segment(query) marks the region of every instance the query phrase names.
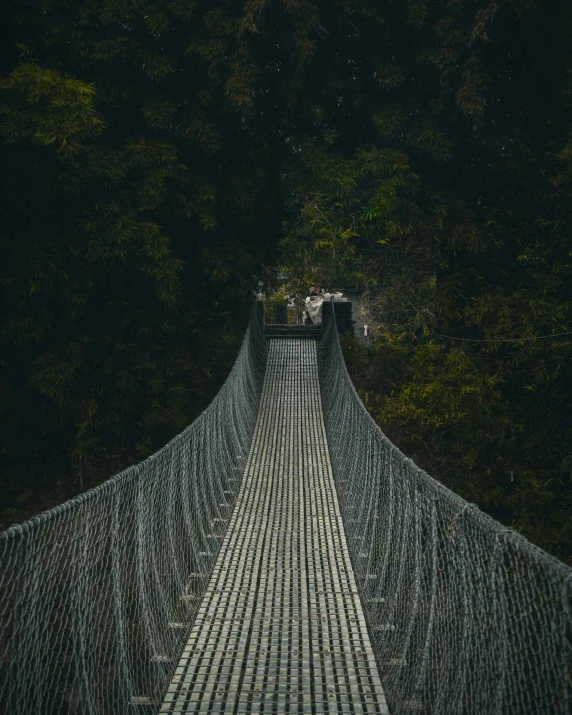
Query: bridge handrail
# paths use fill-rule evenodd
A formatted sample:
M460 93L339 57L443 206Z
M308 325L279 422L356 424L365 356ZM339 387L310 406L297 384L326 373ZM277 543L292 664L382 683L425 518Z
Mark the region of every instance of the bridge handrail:
M157 712L195 617L229 521L254 429L265 368L266 348L260 310L254 310L236 362L217 396L193 423L152 456L118 474L101 485L0 534L0 715L46 715L57 712L81 715L109 715L113 713Z
M356 391L345 366L333 312L326 322L320 346L320 369L324 418L334 472L351 555L391 712L468 713L568 713L572 703L572 569L479 510L420 469L393 444L372 419Z

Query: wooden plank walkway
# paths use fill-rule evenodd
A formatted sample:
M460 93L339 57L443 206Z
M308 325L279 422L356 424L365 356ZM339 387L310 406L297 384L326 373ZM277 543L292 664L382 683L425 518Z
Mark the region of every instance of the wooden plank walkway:
M316 342L312 340L270 339L268 364L255 433L234 512L199 613L160 712L165 713L223 713L233 715L252 713L361 713L388 713L352 570L332 476L323 421L318 377Z

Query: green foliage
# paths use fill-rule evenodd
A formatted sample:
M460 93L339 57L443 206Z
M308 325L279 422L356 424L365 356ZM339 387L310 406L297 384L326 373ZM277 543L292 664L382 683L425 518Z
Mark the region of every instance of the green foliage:
M356 74L338 92L353 109L354 141L306 145L283 247L285 270L298 279L340 286L354 283L366 290L361 301L376 339L371 355L354 343L345 345L350 369L372 414L402 448L449 486L566 561L572 552L572 473L570 467L572 342L569 338L491 343L454 341L439 335L494 341L572 331L572 257L570 166L570 130L571 12L567 3L459 2L381 3L386 13L375 20L364 2L355 4L351 22L363 44L374 27L387 41L387 55L366 60L346 47ZM379 84L379 93L369 90L368 117L361 115L355 98L369 71Z
M264 319L266 323L274 323L279 322L278 320L281 314L285 311L287 304L285 294L280 290L278 290L269 294L265 302L265 311Z
M232 363L253 291L262 277L271 290L272 265L281 264L295 287L360 285L377 345L372 355L360 355L355 367L372 413L419 462L463 494L564 558L570 553L571 342L565 339L506 343L462 343L438 335L488 340L539 336L571 329L572 128L571 123L572 5L564 0L191 0L124 2L113 0L15 0L10 9L17 46L6 40L0 86L0 131L3 136L0 263L0 400L2 479L12 496L3 509L33 508L40 498L17 501L20 494L85 487L155 448L180 429L207 403Z
M0 115L4 117L0 128L5 139L10 143L27 140L40 146L54 145L58 153L70 157L85 148L85 141L100 135L105 125L104 120L98 114L94 105L94 86L62 74L58 71L41 67L38 63L22 61L8 76L0 79L3 100L0 105Z
M561 378L554 366L547 366L551 384L542 388L514 384L525 379L528 365L520 365L516 371L506 367L511 360L497 354L492 361L487 348L474 349L427 342L420 346L377 343L370 351L345 337L345 354L351 374L369 411L387 434L421 466L467 499L519 531L552 553L569 563L572 532L570 520L572 470L568 450L571 438L566 396L566 377Z
M187 425L211 399L232 365L248 316L253 291L264 264L272 261L279 220L275 195L259 189L273 180L275 170L259 127L245 126L235 111L236 97L224 98L228 75L214 73L199 51L189 51L190 35L203 47L211 32L233 38L208 21L208 9L189 1L132 3L50 0L39 4L20 0L13 7L13 34L21 44L21 59L0 77L0 130L2 134L2 240L0 247L1 366L0 488L8 501L3 505L6 518L16 518L87 487L154 450ZM36 495L24 503L17 499L22 491ZM199 11L200 27L193 20Z

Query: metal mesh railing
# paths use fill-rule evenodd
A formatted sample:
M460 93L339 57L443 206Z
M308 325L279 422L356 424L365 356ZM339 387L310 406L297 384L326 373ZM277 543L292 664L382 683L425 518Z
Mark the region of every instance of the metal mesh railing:
M355 391L344 364L334 319L326 324L320 350L322 401L330 453L351 556L385 693L392 713L561 714L572 712L572 570L489 517L427 475L390 442L372 420Z
M267 355L260 314L255 310L235 366L215 400L195 422L158 453L93 490L0 535L0 714L5 715L113 715L157 711L197 612L231 514L254 429ZM572 570L466 503L415 466L379 431L356 394L343 362L334 321L329 320L320 345L322 402L331 458L352 559L385 692L392 713L569 713L572 705Z
M0 712L4 715L119 715L130 712L157 712L189 633L211 573L239 486L253 433L267 356L260 311L255 310L233 370L214 401L190 426L156 454L92 490L25 523L0 534Z

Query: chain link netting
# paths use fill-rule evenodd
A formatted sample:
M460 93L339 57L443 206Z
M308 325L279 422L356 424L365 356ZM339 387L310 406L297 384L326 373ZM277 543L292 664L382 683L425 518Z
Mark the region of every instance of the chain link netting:
M194 423L159 452L93 490L0 535L0 713L8 715L110 715L156 711L167 688L211 574L238 490L256 419L267 354L259 310L255 311L233 371L214 401ZM320 365L325 424L349 546L377 660L392 713L569 713L572 703L572 570L465 502L414 465L379 431L357 396L345 368L333 319L328 321L321 340Z
M320 349L320 370L323 408L330 453L350 552L385 693L392 713L561 714L572 712L572 570L460 498L425 473L395 447L374 423L357 395L345 367L334 319L325 324Z
M232 511L253 434L265 368L266 352L261 311L255 309L234 368L212 404L184 431L154 455L83 495L0 534L0 714L14 715L115 715L157 712L191 628L215 562Z

